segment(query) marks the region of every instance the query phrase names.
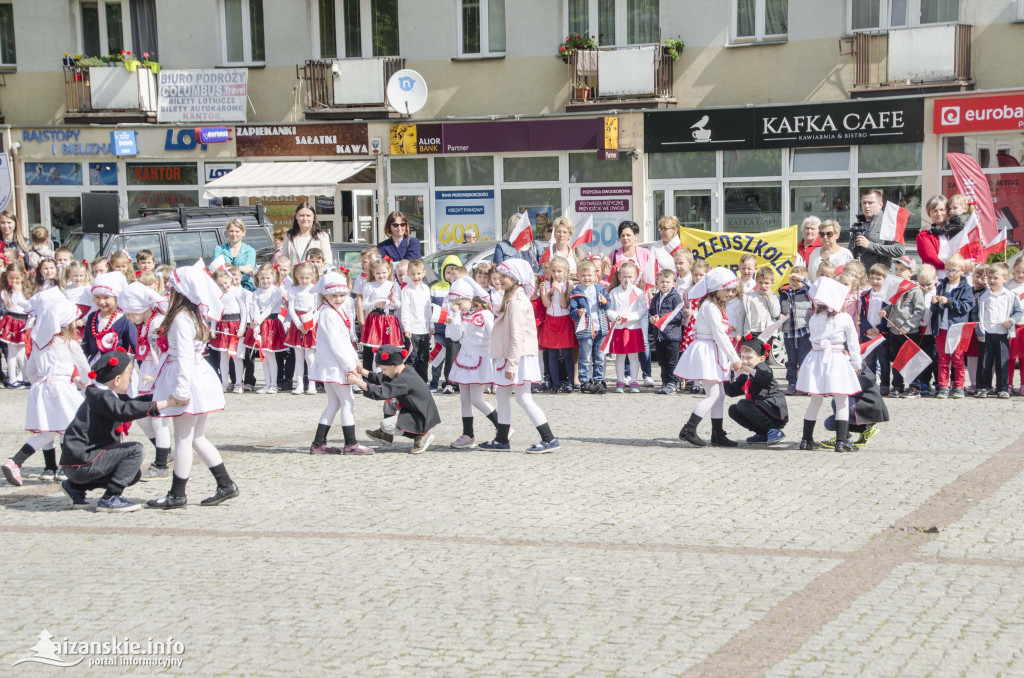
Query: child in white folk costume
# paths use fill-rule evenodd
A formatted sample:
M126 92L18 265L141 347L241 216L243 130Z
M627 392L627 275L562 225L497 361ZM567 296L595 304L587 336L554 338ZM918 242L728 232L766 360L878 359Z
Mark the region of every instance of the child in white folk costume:
M639 354L644 351L644 342L642 323L647 318L646 299L645 292L634 284L640 275L637 267L631 262L625 262L617 268L618 285L609 292L609 307L607 313L611 338L608 352L615 356L616 374L615 393L623 393L626 386L625 369L628 358L631 378L630 392L639 393L638 377L640 373Z
M244 343L246 347L259 350L263 365L265 384L254 392L261 394L277 394L277 374L278 368L276 353L287 350L284 341L285 332L279 314L283 301L282 289L279 284L280 280L278 269L268 264L264 264L257 273L258 289L252 294L251 303L250 324L244 335Z
M696 427L710 411L712 423L711 445L733 447L738 445L725 435L723 422L725 389L723 383L729 381L730 370L739 371L742 365L728 333L729 324L725 309L738 286L738 279L732 271L723 267L717 267L709 271L690 291L690 299L701 299L696 315L694 340L679 358L674 374L682 380L700 381L706 395L695 408L679 435L682 440L696 446L707 446L708 442L699 437Z
M858 334L852 318L842 310L850 288L830 278L818 277L811 286L808 296L815 305L815 312L808 324L809 336L812 347L800 368L796 389L811 396L804 418L803 436L800 445L800 450L812 450L820 447L813 439L816 418L825 396L832 396L836 414L836 436L834 449L838 452L854 451L854 447L849 442L849 397L862 391L858 374L862 363Z
M460 449L475 445L473 407L477 408L498 428L498 416L496 410L483 399L485 389L494 383L494 370L489 353L494 316L490 309L490 299L488 291L467 275L452 283L447 298L453 312L449 315L446 336L453 341L460 342L461 347L454 359L448 381L459 385L463 432L449 447Z
M397 313L401 306L401 286L391 279L392 270L391 263L382 259L376 259L369 266L370 279L362 285L361 306L365 320L361 336L361 342L364 346L363 365L372 364L372 349L385 345L403 345L403 336Z
M541 434L541 441L527 449L527 453L540 454L554 452L559 446L559 441L552 433L545 415L532 399L531 384L542 381L535 316L530 299L535 292L534 273L529 263L521 259L508 259L495 267L499 275L499 281L504 293L498 316L493 326L489 354L493 361L494 377L498 406L498 431L494 441L481 444L479 448L493 450L510 450L508 441L511 424L511 402L513 395Z
M3 464L2 470L8 482L18 486L22 485L21 468L27 459L39 449L43 450L46 468L39 477L39 481L50 482L57 480L58 467L54 442L56 434L63 434L84 399L75 383L85 386L89 381L87 377L90 367L80 346L74 338L78 310L75 304L65 298L58 288L52 289L34 297L35 305L34 325L31 330L32 351L25 368L25 376L31 382L25 418L25 429L34 435L14 456ZM77 368L78 377L73 377Z
M157 375L161 353L158 332L162 324L167 302L162 295L140 282L133 282L127 286L117 301L125 315L137 328L137 344L136 353L139 396L152 393ZM155 460L141 476L142 481L168 477L170 473L168 466L171 452L170 431L166 419L158 417L147 417L138 420L139 426L154 445L156 452Z
M215 505L239 495L239 490L227 473L220 452L204 437L208 413L224 409L224 394L215 373L203 356L210 335L202 317L214 322L221 317L220 290L205 271L192 267L181 267L172 273L168 282L170 296L167 313L158 334L162 354L153 392L153 401L175 400L187 402L184 406L171 407L161 410L158 416L173 418L175 457L171 489L165 497L148 502L148 507L164 509L183 508L187 503L185 489L189 476L194 451L198 453L218 482L215 494L203 500L201 505Z
M212 329L212 336L209 347L218 352L220 357L219 364L222 385L225 392L243 393L243 364L244 350L241 345L248 322L248 308L242 292L244 288L236 287L229 271L223 268L213 272L213 278L222 292L221 301L224 308L223 316L217 321ZM229 382L229 362L233 362L235 371L235 381L233 387Z
M295 355L295 385L291 394L301 396L304 392L304 375L308 375L314 360L316 310L321 302L313 287L316 277L315 267L308 262L302 262L293 269L294 285L286 289L286 294L290 326L285 337L285 345L293 348ZM310 383L304 393L311 395L316 395L315 385ZM310 318L314 324L308 328Z
M345 309L345 302L350 292L348 275L333 271L325 274L313 288L323 301L319 309L319 319L316 327L315 358L310 368L309 380L323 383L327 396L327 405L320 416L315 436L310 448L310 454L345 454L352 455L373 454L374 449L358 444L355 432L354 405L352 390L347 374L357 369L359 360L352 340L353 326L356 320ZM344 448L340 449L326 445L331 424L339 412L344 436Z

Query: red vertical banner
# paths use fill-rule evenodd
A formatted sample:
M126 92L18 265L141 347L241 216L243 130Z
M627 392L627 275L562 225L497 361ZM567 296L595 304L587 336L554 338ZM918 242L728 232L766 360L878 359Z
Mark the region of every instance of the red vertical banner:
M994 241L998 234L997 217L988 179L976 161L970 156L959 153L947 153L947 157L958 191L966 195L974 204L974 208L979 214L982 239L982 244L986 247Z

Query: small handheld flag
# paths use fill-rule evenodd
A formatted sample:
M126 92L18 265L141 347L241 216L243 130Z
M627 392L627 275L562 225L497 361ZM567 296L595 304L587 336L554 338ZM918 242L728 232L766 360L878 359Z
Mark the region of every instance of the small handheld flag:
M898 277L900 276L889 275L883 283L881 292L883 297L889 305L897 303L900 298L905 294L918 286L915 282Z
M651 323L654 325L660 330L667 324L673 320L682 310L686 304L685 301L677 306L670 312L661 316L658 320Z
M443 324L447 322L448 312L445 308L436 304L431 304L432 322L436 324Z
M911 213L897 203L890 201L886 203L884 210L879 238L884 241L893 241L903 243L905 231Z
M883 334L879 334L870 340L860 344L860 352L863 358L867 358L871 353L885 342L886 338Z
M534 239L532 229L527 212L523 210L515 227L510 235L509 240L516 250L524 250Z
M587 217L574 236L570 246L573 249L594 242L593 215Z
M305 331L311 331L315 323L314 317L315 315L314 311L309 311L304 313L300 313L298 316L301 323Z
M429 355L431 366L437 367L444 363L446 355L446 351L445 347L442 343L438 342L431 351Z
M957 352L966 353L970 343L971 337L977 324L976 322L969 322L954 324L947 330L945 350L949 355Z
M932 363L931 358L914 342L908 338L896 356L892 363L892 368L900 373L903 377L906 383L912 383L915 378L926 368Z

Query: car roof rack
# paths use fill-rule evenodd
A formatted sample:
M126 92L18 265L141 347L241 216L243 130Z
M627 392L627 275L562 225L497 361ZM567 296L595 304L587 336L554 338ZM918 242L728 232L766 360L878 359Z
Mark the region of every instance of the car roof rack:
M189 206L179 205L177 209L178 216L181 226L186 231L188 227L188 221L190 217L198 217L209 216L218 217L256 214L258 223L262 224L265 220L265 209L261 202L254 206Z

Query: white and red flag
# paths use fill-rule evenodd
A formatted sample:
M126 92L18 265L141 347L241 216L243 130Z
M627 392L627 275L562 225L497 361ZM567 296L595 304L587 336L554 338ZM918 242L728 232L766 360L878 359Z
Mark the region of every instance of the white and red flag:
M932 358L908 337L892 363L892 368L901 374L906 383L912 383L917 376L932 363Z
M313 329L315 322L315 311L309 311L307 312L298 314L299 321L306 332L307 332Z
M211 263L209 267L209 271L213 272L222 268L227 268L228 265L224 256L219 254Z
M661 316L657 321L651 322L660 330L668 323L672 321L683 309L687 305L684 301L676 307L670 312Z
M447 309L436 304L431 304L432 322L436 324L442 324L446 323L448 317L448 313Z
M523 211L520 216L519 220L508 239L516 250L523 250L533 242L534 238L531 226L527 212Z
M656 286L657 273L659 269L656 256L649 255L641 273L641 280L643 281L645 291ZM632 294L631 296L631 304L632 302Z
M975 213L970 216L961 231L952 237L942 242L939 249L939 258L944 261L953 254L958 253L966 259L979 259L982 250L979 215Z
M957 352L966 353L976 326L977 322L969 322L954 324L947 330L945 350L947 354L952 354Z
M542 264L548 262L554 254L554 246L555 242L554 233L553 231L548 243L548 246L539 258L538 263Z
M441 342L437 342L429 355L431 365L435 367L439 366L444 362L446 355L446 351L445 347Z
M288 308L286 302L282 301L281 305L278 312L278 317L279 321L283 324L287 321L287 314Z
M571 250L584 245L594 242L593 216L591 215L579 226L577 231L574 235L570 245Z
M860 354L865 358L887 340L884 334L879 334L870 340L860 344Z
M884 241L893 241L903 243L906 226L911 213L897 203L890 201L884 207L880 235L880 239Z
M894 275L889 275L883 283L881 293L887 304L893 305L905 294L915 288L919 287L918 284L910 280L906 280Z

